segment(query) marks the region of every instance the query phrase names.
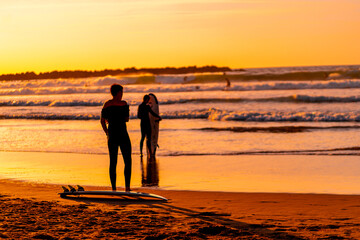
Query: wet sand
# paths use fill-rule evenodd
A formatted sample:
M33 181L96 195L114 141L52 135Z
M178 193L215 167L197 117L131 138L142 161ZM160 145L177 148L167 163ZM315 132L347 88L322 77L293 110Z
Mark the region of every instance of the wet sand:
M0 184L0 238L19 239L27 238L40 239L95 239L99 238L116 239L320 239L359 239L360 213L360 195L295 194L275 193L236 193L159 190L147 188L133 189L138 191L155 193L166 197L170 201L149 200L113 197L107 198L79 197L69 198L60 198L57 193L62 191L60 185L36 183L1 179ZM87 190L97 190L110 189L104 187L86 187Z
M206 156L157 156L157 170L160 189L173 190L242 192L312 193L360 195L360 156L337 156L299 155L234 155L224 156L208 155ZM12 152L0 151L0 178L18 179L35 182L61 184L75 184L95 186L109 186L109 158L107 154L92 154L36 152ZM133 155L131 187L141 187L143 174L140 165L140 155ZM124 185L123 162L120 156L118 163L118 177L117 181L119 186ZM144 169L148 170L145 165Z

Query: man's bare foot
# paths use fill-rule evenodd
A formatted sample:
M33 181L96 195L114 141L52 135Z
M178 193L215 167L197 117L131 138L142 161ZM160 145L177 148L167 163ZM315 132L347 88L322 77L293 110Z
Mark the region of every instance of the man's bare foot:
M114 192L118 191L116 189L116 188L111 190Z
M126 187L125 191L127 192L131 192L131 191L130 187Z

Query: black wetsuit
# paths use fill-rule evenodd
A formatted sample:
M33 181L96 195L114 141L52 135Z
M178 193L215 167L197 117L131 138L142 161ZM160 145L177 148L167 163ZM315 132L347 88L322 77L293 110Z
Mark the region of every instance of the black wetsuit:
M143 102L143 103L140 104L138 108L138 118L142 119L141 120L140 124L141 130L141 141L140 145L142 150L142 143L145 137L147 138L147 141L146 142L149 149L151 149L151 126L150 122L149 113L150 113L154 116L160 118L155 112L153 112L150 106Z
M120 145L120 149L123 156L125 167L124 166L125 183L126 187L130 188L131 172L132 165L131 152L131 144L129 136L127 131L126 122L129 117L129 106L127 105L121 106L114 105L103 108L100 116L108 121L108 145L110 160L110 166L109 170L112 186L116 186L116 169L118 152L118 148Z

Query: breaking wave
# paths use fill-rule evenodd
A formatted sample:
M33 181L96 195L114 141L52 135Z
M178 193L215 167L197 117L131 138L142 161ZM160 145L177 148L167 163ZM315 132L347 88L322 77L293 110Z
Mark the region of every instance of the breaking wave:
M218 153L220 152L199 153L197 152L173 152L166 154L158 154L165 156L191 156L214 155L223 155L221 156L230 155L332 155L355 156L360 156L360 147L356 146L354 147L341 148L325 149L320 149L298 150L290 150L268 151L249 151L227 152Z
M214 109L209 109L207 118L211 120L234 121L243 121L266 122L286 122L284 121L293 122L356 122L360 121L360 114L352 112L341 113L337 112L286 112L266 112L244 111L246 112L238 111L229 111Z
M105 102L102 100L85 100L87 101L81 100L0 100L0 106L46 106L53 107L76 106L102 106ZM159 100L159 103L163 105L177 104L194 103L222 102L233 103L242 102L248 99L236 98L223 99L221 98L205 98L203 99L179 99L173 100L167 99L163 100ZM142 102L140 101L129 100L127 104L134 106L138 105Z
M310 126L287 126L265 127L233 127L221 128L211 127L195 129L192 130L208 131L212 131L219 132L217 131L241 132L258 132L279 133L289 133L304 132L318 130L342 129L349 129L347 130L354 129L360 129L360 125L357 125L353 126L328 126L324 127Z
M249 91L272 90L285 90L308 89L335 89L356 88L360 88L360 80L353 79L349 80L309 81L270 81L240 82L233 83L230 88L225 88L224 83L194 84L161 84L125 85L126 92L135 93L156 92L154 93L167 92L187 92L210 91ZM105 86L96 84L88 85L83 82L79 84L74 83L69 85L65 84L63 80L49 80L46 84L39 81L32 83L25 83L21 82L14 84L7 85L3 83L0 84L0 95L8 95L12 96L19 95L42 95L65 94L81 94L104 93L108 93L110 84L114 83L123 83L117 79L107 79L105 82L109 84Z
M293 96L283 97L261 98L194 98L172 99L163 99L159 101L160 104L165 105L175 104L198 103L229 103L252 102L284 102L307 103L343 103L360 102L360 96L335 97L337 96L321 96L299 95L291 95ZM0 106L46 106L53 107L76 106L101 106L104 104L104 100L46 100L19 100L15 99L13 100L0 100ZM132 106L139 105L142 101L131 100L127 103Z
M4 101L0 101L0 106L45 106L54 107L75 106L101 106L105 103L102 101L93 100L89 101L73 100L71 101L61 100L8 100Z
M192 111L184 110L186 111L165 112L160 115L164 119L205 119L217 121L242 121L265 122L360 122L360 113L351 112L347 113L329 112L266 112L244 111L233 111L221 110L214 108ZM60 120L85 120L100 119L100 114L68 114L66 113L62 114L34 113L30 113L28 114L4 114L0 115L0 118L5 119L37 119ZM131 118L133 119L137 118L136 113L131 113Z

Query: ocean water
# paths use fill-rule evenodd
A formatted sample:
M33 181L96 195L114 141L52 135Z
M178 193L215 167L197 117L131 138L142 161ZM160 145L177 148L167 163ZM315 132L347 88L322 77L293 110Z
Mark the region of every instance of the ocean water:
M30 152L88 154L107 155L106 139L99 122L100 114L103 103L111 97L109 90L110 84L117 83L124 85L124 98L130 106L130 120L127 126L133 146L133 156L139 156L140 123L136 116L137 108L144 94L154 93L160 102L160 114L163 119L160 123L159 149L157 153L158 159L175 157L178 159L192 157L215 159L231 156L233 165L238 157L240 163L243 156L253 155L260 156L292 155L301 156L335 156L352 157L353 162L360 154L360 66L316 66L308 67L268 68L248 69L224 73L150 76L152 75L128 76L109 76L100 78L32 80L26 81L0 81L0 151L13 152L21 151ZM231 87L225 87L225 77L231 79ZM323 160L325 168L331 160ZM262 191L260 186L256 191ZM243 190L237 187L236 191Z

